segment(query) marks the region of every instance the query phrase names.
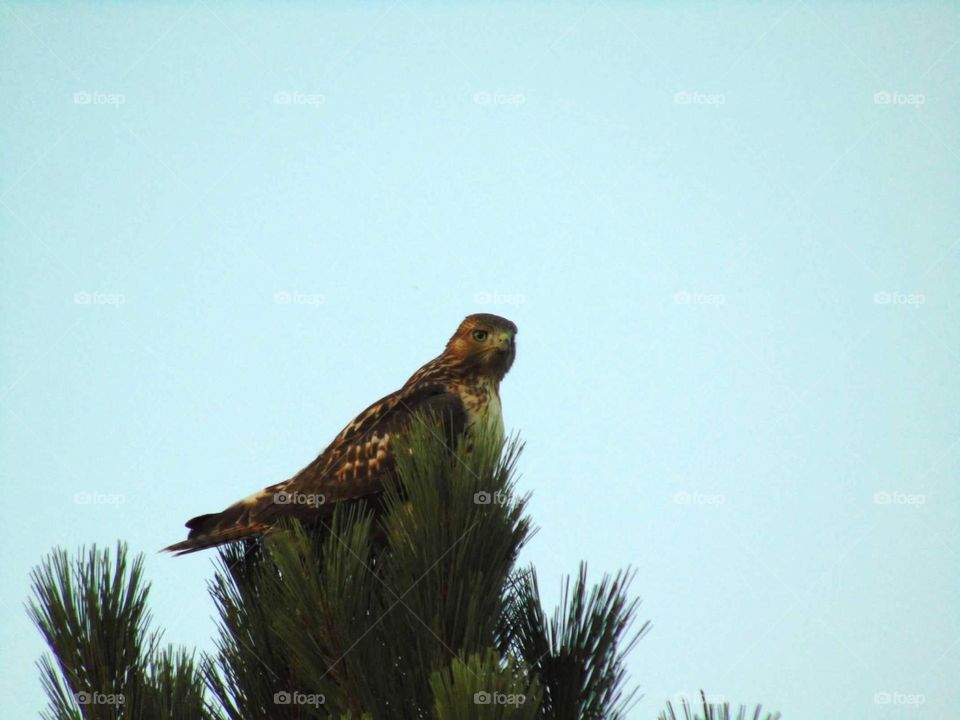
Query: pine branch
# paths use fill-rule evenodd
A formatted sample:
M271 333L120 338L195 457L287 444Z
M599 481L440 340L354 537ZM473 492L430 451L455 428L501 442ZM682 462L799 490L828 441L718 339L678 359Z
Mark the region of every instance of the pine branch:
M208 706L204 694L204 688L201 674L194 661L193 655L185 650L168 646L158 652L150 659L146 674L145 703L145 716L165 720L193 720L197 718L220 718L219 712Z
M533 720L540 717L540 689L536 678L522 673L514 663L503 663L498 653L490 649L485 653L472 655L465 661L459 658L455 659L448 668L434 673L431 679L431 686L435 702L433 716L436 720L499 720L504 717L513 720Z
M139 718L203 719L216 717L204 704L202 687L190 657L185 653L159 649L159 634L151 630L147 599L150 586L143 581L143 555L128 563L126 546L118 543L112 561L109 551L92 547L72 560L63 549L55 549L32 573L33 596L27 611L56 657L44 656L39 663L42 682L50 703L42 716L51 720Z
M221 668L232 683L230 703L243 711L238 714L266 711L270 717L324 717L352 712L357 717L367 708L375 706L381 683L378 672L367 672L371 667L381 671L383 660L376 635L370 632L371 620L379 615L380 601L376 594L376 579L372 574L371 516L361 507L343 508L336 511L333 522L322 534L292 522L262 545L263 556L249 576L243 575L238 590L257 599L232 599L230 623L223 628L220 658ZM244 606L255 602L256 612ZM363 667L364 658L376 658Z
M270 628L270 608L263 600L262 588L266 573L276 570L262 561L263 548L260 541L227 546L220 551L219 568L208 589L218 609L220 621L216 656L205 656L202 666L207 686L223 708L226 716L232 720L244 720L257 717L297 717L293 713L285 715L275 702L275 695L288 687L289 672L286 651Z
M682 701L682 720L731 720L729 703L710 703L701 689L701 705L702 715L696 712L685 697ZM736 720L779 720L781 716L779 713L769 713L763 714L762 706L757 705L750 714L745 706L740 706L736 716ZM668 702L666 710L660 713L657 720L678 720L679 716L674 709L672 703Z
M403 653L404 676L409 679L404 692L416 692L422 706L431 707L430 688L420 681L413 668L434 670L448 666L453 658L483 652L496 645L499 618L505 613L505 590L519 551L532 534L530 522L524 515L526 498L513 498L513 477L521 446L517 439L505 443L493 433L476 433L451 454L447 449L435 421L428 418L414 427L406 447L398 453L400 482L386 492L384 526L390 552L384 561L381 574L394 609L383 620L385 633Z
M233 719L271 712L271 717L307 717L370 712L379 717L419 718L430 712L434 702L430 673L446 668L458 656L488 651L496 642L498 622L505 610L505 588L517 554L531 532L523 513L524 501L512 499L512 476L520 445L515 441L506 448L491 434L475 434L470 444L452 450L445 445L440 419L423 417L414 423L407 442L398 449L398 480L377 503L378 519L362 504L338 507L330 526L303 526L294 522L244 550L225 550L212 591L221 615L219 654L207 664L208 684ZM322 695L322 707L276 707L275 695Z
M512 605L506 625L513 637L513 649L539 677L544 688L542 717L554 720L590 720L604 718L615 720L623 717L636 693L635 689L625 690L626 674L624 659L650 627L647 621L635 632L631 632L638 604L638 600L628 600L627 595L633 572L618 573L611 579L608 575L588 593L586 565L582 563L572 591L569 577L565 582L560 604L549 623L542 608L536 574L532 569L516 579Z

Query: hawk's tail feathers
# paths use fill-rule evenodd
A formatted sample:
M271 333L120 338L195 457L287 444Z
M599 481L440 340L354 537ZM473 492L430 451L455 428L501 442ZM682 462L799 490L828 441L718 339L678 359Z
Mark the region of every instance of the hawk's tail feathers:
M164 548L163 551L174 553L178 556L187 554L260 535L270 529L269 525L250 521L238 523L234 513L230 512L232 508L224 512L201 515L191 519L185 524L190 531L187 539Z

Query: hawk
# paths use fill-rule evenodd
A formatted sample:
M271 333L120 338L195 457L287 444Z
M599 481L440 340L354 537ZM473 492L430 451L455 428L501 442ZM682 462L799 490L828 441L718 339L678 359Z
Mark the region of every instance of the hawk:
M446 419L449 437L458 437L480 423L489 424L502 438L503 432L499 385L515 359L517 325L494 314L473 314L463 320L441 354L417 370L400 389L375 402L350 422L318 457L291 478L261 490L219 512L197 516L187 522L188 538L164 549L179 555L261 535L271 529L281 519L289 517L311 520L329 519L338 503L376 498L382 491L395 466L394 448L418 410L437 414Z

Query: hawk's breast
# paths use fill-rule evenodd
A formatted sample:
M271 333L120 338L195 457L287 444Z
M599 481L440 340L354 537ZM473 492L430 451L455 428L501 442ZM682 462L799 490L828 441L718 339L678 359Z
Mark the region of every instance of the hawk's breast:
M458 385L456 389L463 403L466 414L466 430L469 431L479 424L492 428L498 437L503 438L504 434L504 425L502 415L502 409L496 381L486 378L481 378L476 381Z

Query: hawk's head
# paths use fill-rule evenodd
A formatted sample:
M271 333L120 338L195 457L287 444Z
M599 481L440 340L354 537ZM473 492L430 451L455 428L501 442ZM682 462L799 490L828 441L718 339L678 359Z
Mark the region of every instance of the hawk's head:
M447 344L445 354L453 358L457 363L474 371L494 377L497 381L501 380L510 368L515 358L516 349L515 336L518 330L514 323L502 317L491 314L481 313L467 316L462 322Z

